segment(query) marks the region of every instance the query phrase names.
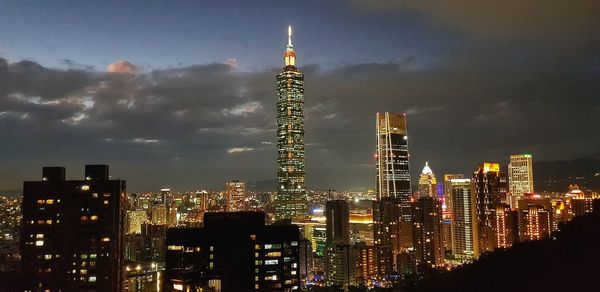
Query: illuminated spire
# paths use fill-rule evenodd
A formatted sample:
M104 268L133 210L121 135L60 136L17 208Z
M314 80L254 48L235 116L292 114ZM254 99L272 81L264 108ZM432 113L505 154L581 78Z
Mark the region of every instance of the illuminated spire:
M426 160L425 166L422 171L422 174L433 174L432 170L431 169L428 165L428 163Z
M288 26L288 50L292 49L293 47L291 38L292 36L292 27L290 26Z
M284 54L284 60L286 67L289 66L295 66L296 64L296 53L294 52L291 38L292 36L292 27L288 25L288 42L286 51Z

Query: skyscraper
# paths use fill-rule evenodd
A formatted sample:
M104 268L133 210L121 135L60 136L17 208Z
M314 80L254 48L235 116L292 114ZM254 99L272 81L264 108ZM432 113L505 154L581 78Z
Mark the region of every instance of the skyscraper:
M424 167L420 175L418 186L419 197L430 197L437 198L436 189L436 184L437 184L435 176L428 164L428 162L426 162Z
M332 200L327 202L325 211L327 228L326 245L326 275L328 283L339 285L347 289L355 279L354 255L352 246L350 244L349 215L349 209L348 202L344 200Z
M478 225L479 245L480 252L491 251L494 249L494 239L495 235L492 226L491 209L498 204L506 202L506 195L508 186L506 174L500 171L500 165L497 163L486 163L479 164L478 168L473 175L473 181L475 184L476 212Z
M454 179L463 179L465 175L461 174L444 174L444 179L443 183L444 191L444 202L448 211L450 211L450 218L452 218L452 195L451 197L452 189L451 180Z
M23 198L23 213L21 237L21 263L23 275L27 275L24 288L29 291L121 291L123 252L124 210L126 186L124 180L109 180L108 165L85 165L85 180L65 180L65 167L44 167L41 181L24 181Z
M418 268L426 270L433 268L444 266L444 251L442 233L442 214L441 201L436 197L421 197L413 204L413 238L415 250L415 257Z
M275 206L276 210L275 215L276 219L289 219L307 216L307 202L305 186L305 155L304 132L304 93L303 84L304 76L296 66L296 53L293 49L291 38L292 30L289 26L288 31L288 44L284 56L285 67L281 73L277 75L277 145L278 155L277 162L278 186Z
M245 187L245 183L238 180L234 180L226 183L226 212L242 211L246 211L246 205L245 198L246 200Z
M376 118L376 156L377 200L374 207L374 237L378 252L378 262L396 262L393 258L404 249L412 247L412 221L411 192L407 135L406 115L392 114L387 112L383 114L377 113ZM382 259L382 251L391 252L391 259Z
M469 179L451 179L452 212L453 214L452 227L452 252L456 258L466 261L470 261L476 259L479 255L479 249L478 232L476 216L476 205L474 185Z
M347 200L331 200L326 202L325 212L326 218L326 228L327 232L326 241L326 245L341 244L350 244L349 219L349 206Z
M377 160L376 168L377 172L377 193L378 199L389 197L401 199L402 204L402 208L409 209L403 215L403 219L410 221L410 201L411 191L409 165L409 160L406 115L394 114L387 112L383 114L377 113L376 117L377 143L377 150L376 154Z
M522 199L525 193L533 193L534 191L533 181L532 158L531 154L523 154L519 155L510 155L510 162L508 166L509 185L509 189L512 199L510 203L513 208L515 208L519 200Z

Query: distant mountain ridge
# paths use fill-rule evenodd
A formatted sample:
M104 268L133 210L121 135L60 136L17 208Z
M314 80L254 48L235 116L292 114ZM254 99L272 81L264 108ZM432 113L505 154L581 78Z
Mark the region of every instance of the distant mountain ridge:
M562 160L558 161L547 161L535 162L533 166L534 182L534 188L536 192L567 192L569 184L576 184L585 189L596 191L600 191L600 160L592 158L579 158L567 161Z

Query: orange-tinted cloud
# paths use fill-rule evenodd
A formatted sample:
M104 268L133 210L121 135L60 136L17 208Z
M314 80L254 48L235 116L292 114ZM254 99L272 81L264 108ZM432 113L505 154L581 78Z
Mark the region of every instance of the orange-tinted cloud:
M124 60L121 60L111 64L107 67L107 72L111 73L128 74L135 74L139 71L138 70L137 66L129 62Z

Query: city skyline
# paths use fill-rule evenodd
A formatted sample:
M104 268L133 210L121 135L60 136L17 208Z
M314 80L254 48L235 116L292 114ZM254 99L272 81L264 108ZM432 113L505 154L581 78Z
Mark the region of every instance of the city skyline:
M531 153L539 161L589 157L600 158L600 141L593 126L599 122L597 51L600 47L591 24L599 22L592 9L572 8L562 10L583 20L573 25L567 19L550 17L562 9L555 4L538 11L540 17L523 30L516 4L509 2L503 15L480 3L476 10L485 16L452 20L437 8L396 5L383 1L376 5L334 2L323 5L320 13L311 12L306 4L288 3L275 8L266 1L252 9L242 4L236 12L241 16L229 24L215 18L227 15L225 11L209 18L203 6L175 6L164 15L156 15L163 7L159 3L142 8L131 5L109 3L103 8L90 3L75 8L58 1L55 11L43 11L26 3L10 3L0 13L0 22L6 33L0 37L0 132L3 138L0 190L20 190L22 181L38 179L40 166L55 165L73 169L85 163L112 164L114 176L128 179L131 192L158 190L164 186L179 190L220 187L231 178L251 182L275 179L275 94L272 82L280 64L279 49L288 24L294 25L302 51L302 69L306 74L306 178L308 187L374 187L372 128L374 112L406 112L411 130L411 163L414 169L429 160L438 173L469 173L480 161L494 161L506 166L510 154ZM196 25L211 20L224 25L212 34ZM134 40L116 32L123 25L141 33ZM145 28L155 28L157 18L168 24L153 37ZM197 29L189 38L182 37L176 28ZM139 20L122 16L141 8ZM296 15L277 13L297 4ZM80 16L95 9L105 18ZM69 24L72 33L48 34L48 30L62 31ZM453 11L454 15L475 16L466 11ZM79 17L50 17L57 12ZM265 12L276 16L263 22ZM33 18L38 25L23 25ZM533 8L526 6L523 13L532 13ZM197 17L184 10L200 12ZM413 183L419 173L412 171Z

